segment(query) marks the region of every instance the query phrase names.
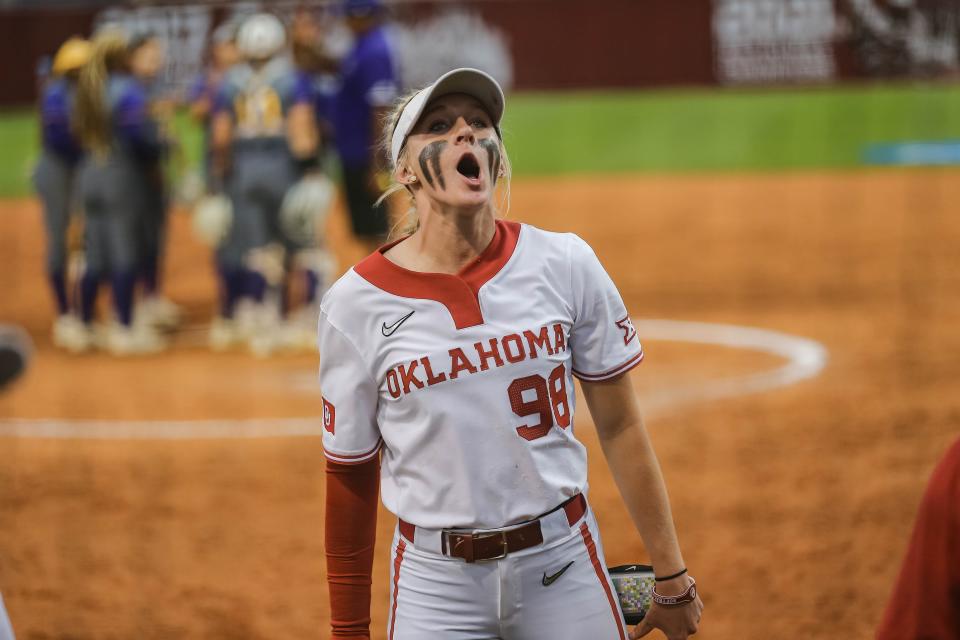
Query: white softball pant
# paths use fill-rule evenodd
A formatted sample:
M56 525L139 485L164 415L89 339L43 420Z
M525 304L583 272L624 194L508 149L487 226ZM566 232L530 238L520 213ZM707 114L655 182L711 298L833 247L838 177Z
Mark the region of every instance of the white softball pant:
M0 640L15 640L14 632L6 611L2 596L0 594Z
M626 640L628 634L613 586L607 572L596 522L589 508L580 520L570 526L562 509L541 518L542 544L493 560L470 563L440 554L440 531L417 529L413 543L395 531L392 550L390 612L387 633L388 640L450 639L455 640L529 640L542 638L580 640Z

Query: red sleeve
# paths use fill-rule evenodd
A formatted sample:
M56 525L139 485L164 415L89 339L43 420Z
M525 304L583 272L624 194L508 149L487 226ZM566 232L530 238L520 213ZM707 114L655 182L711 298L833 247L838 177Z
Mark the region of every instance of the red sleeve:
M919 508L910 542L896 583L877 634L878 640L891 640L909 638L960 638L960 440L957 440L934 470Z
M363 463L352 465L335 463L328 460L326 464L326 501L325 540L332 632L332 638L369 638L372 569L376 532L379 473L379 457Z

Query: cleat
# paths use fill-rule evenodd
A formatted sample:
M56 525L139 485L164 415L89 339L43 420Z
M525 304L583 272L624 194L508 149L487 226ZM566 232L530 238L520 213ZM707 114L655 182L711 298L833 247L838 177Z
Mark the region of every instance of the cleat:
M120 325L113 325L107 332L105 338L105 347L111 354L119 356L142 355L161 352L167 348L167 343L155 330L142 326L127 327Z
M210 326L208 337L208 345L211 350L215 352L221 352L226 351L242 343L243 339L239 326L235 320L221 317L217 317L213 321Z
M238 334L245 340L251 338L256 334L257 326L258 305L253 301L248 298L242 298L237 302L234 313L234 321Z
M138 303L135 312L135 324L146 325L166 330L173 330L182 322L183 316L182 309L170 300L158 295L147 297Z
M54 345L75 354L88 352L95 347L95 339L94 332L78 318L68 313L57 318L53 326L52 337Z
M277 306L268 302L253 305L251 312L252 324L252 331L247 335L248 347L251 353L258 357L267 357L285 348L283 332L284 326Z

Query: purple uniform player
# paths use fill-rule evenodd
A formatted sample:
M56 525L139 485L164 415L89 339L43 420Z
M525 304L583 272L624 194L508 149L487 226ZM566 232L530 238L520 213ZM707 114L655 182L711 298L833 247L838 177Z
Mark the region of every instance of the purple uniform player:
M343 7L348 24L355 37L354 47L340 63L339 86L332 104L332 117L337 149L343 168L343 184L354 234L372 250L385 239L388 224L386 205L374 205L386 184L380 184L378 176L383 175L387 164L378 147L382 120L398 93L398 79L390 44L382 22L383 8L380 0L345 0Z

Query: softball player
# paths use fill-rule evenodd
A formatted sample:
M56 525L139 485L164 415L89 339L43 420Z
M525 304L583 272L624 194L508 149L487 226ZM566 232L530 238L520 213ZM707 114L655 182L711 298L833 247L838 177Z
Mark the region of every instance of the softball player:
M88 330L93 319L96 298L102 279L110 278L117 323L108 330L105 343L108 350L119 355L155 352L164 349L165 343L152 327L133 323L134 290L139 266L137 234L138 216L143 214L143 195L139 189L143 167L156 163L162 152L162 142L154 122L147 111L148 102L140 84L128 75L128 42L123 34L109 29L95 38L91 59L81 71L75 109L75 128L87 153L81 165L79 177L81 196L85 213L85 251L86 269L81 281L81 317Z
M204 179L207 192L214 192L218 189L211 179L210 126L213 108L224 77L228 70L241 60L236 47L236 34L238 25L231 20L218 26L212 34L209 64L192 82L186 96L191 116L203 127L203 141L202 145Z
M68 231L74 199L75 173L82 155L82 150L71 129L71 115L79 70L89 60L91 45L87 40L72 37L61 46L54 58L52 69L54 76L44 89L40 105L40 114L42 134L42 153L33 175L34 184L43 204L44 219L47 235L47 273L54 296L58 315L53 328L53 340L56 345L77 352L90 348L88 336L78 319L72 314L68 293Z
M304 173L316 170L318 137L313 108L313 98L309 77L295 69L286 53L286 34L282 23L274 15L263 13L248 18L239 29L237 46L246 61L228 71L216 103L212 124L213 171L224 186L233 206L233 222L217 253L222 289L220 317L214 320L210 335L210 346L217 351L231 346L244 337L234 320L235 305L241 296L251 296L260 306L257 313L260 319L253 338L255 351L269 352L278 309L265 304L268 272L280 271L273 281L282 291L286 258L281 254L291 246L280 227L279 213L285 195ZM276 254L271 249L271 244L281 248Z
M875 637L879 640L960 638L960 532L960 439L956 439L938 463L929 480L916 515L912 534L905 556Z
M166 329L175 328L181 321L182 313L179 307L161 294L160 282L162 259L167 227L168 197L164 168L170 146L166 131L172 115L172 100L165 94L160 75L165 63L165 52L162 40L150 31L135 34L130 40L128 48L131 75L147 98L147 112L165 141L156 160L139 164L139 191L143 200L136 229L140 267L139 279L142 285L143 296L135 307L138 320Z
M640 363L644 354L620 294L588 245L576 235L549 232L496 218L494 191L499 178L509 179L509 165L498 129L505 105L499 84L481 71L459 68L397 106L389 125L387 146L398 186L410 193L418 222L412 234L376 251L345 274L323 297L319 325L320 371L327 478L326 542L333 637L368 637L371 569L378 483L385 506L400 518L393 540L389 639L456 638L626 638L628 633L605 564L599 532L587 500L586 450L573 434L574 376L579 377L609 464L656 569L658 601L629 637L640 637L656 627L672 639L684 639L697 631L702 605L682 559L659 466L645 432L632 383L625 373Z
M378 178L386 172L386 160L376 143L381 122L398 94L398 77L391 44L384 23L386 9L382 0L342 0L341 5L348 27L354 35L354 45L338 66L339 83L331 104L331 115L337 150L341 162L343 188L352 229L356 238L372 250L388 235L387 206L376 199L382 187Z

